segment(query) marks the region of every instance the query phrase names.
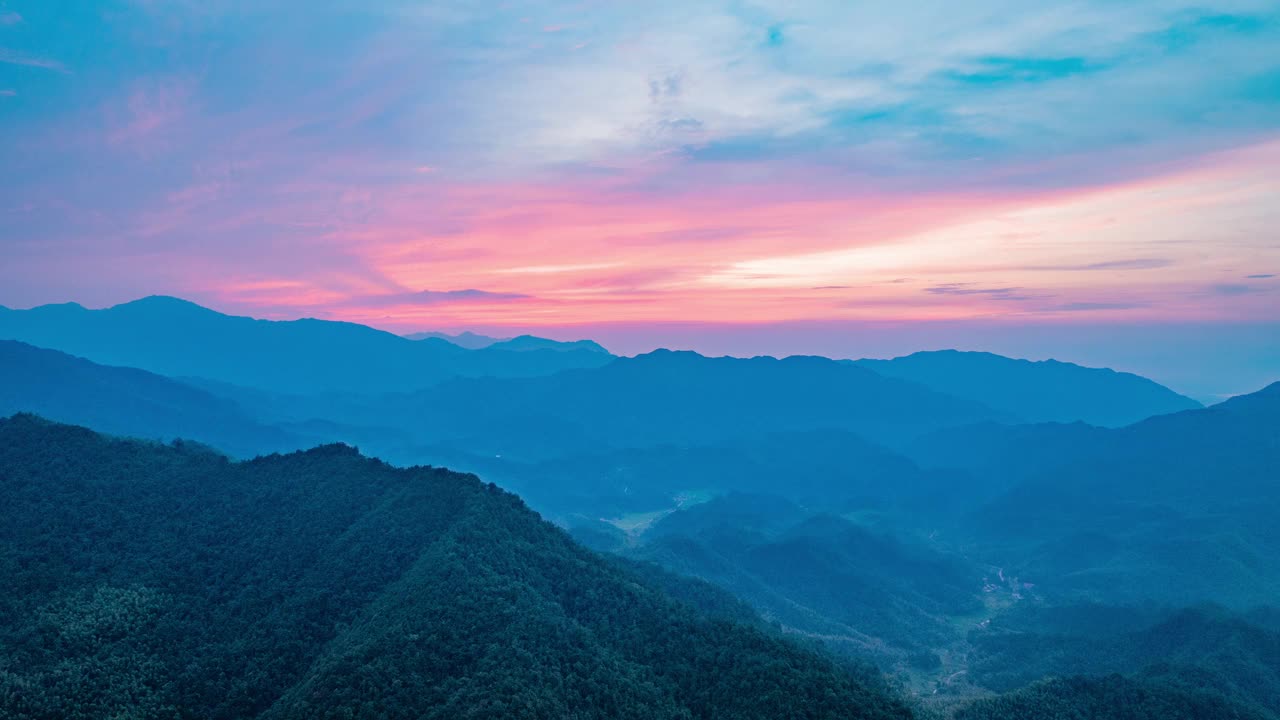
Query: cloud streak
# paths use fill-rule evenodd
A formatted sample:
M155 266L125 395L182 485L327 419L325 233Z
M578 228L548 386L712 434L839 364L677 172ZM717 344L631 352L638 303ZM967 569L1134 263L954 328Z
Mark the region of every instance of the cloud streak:
M65 74L71 73L61 62L52 59L35 56L16 50L0 47L0 64L5 64L42 69Z
M527 299L531 296L519 293L492 292L475 289L461 289L463 290L439 291L426 290L415 292L366 296L352 299L349 304L355 307L375 308L384 307L424 307L446 305L476 303L504 303Z

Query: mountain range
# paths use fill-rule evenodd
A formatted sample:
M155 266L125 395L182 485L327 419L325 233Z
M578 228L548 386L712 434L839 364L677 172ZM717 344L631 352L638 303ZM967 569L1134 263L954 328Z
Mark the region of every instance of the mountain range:
M990 353L947 350L917 353L888 360L857 360L858 364L886 376L912 381L946 394L978 401L1030 423L1079 421L1098 426L1116 427L1130 424L1154 415L1201 407L1200 403L1140 376L1052 360L1033 361L1008 358Z
M818 717L906 717L912 713L878 675L942 715L984 720L1085 712L1132 720L1137 708L1181 708L1192 717L1268 718L1279 681L1269 605L1280 592L1280 487L1280 383L1208 408L1138 376L1058 362L1032 362L983 353L929 352L888 360L711 357L667 350L616 358L593 344L519 337L471 350L437 337L411 339L348 323L238 319L171 298L149 298L100 311L70 305L1 311L0 350L0 416L25 412L145 441L118 440L23 415L0 423L0 480L11 505L0 513L0 568L24 590L0 602L0 615L13 619L0 639L0 713L20 717L99 717L118 712L171 717L443 716L477 707L480 716L673 717L769 717L800 712L783 697L802 697ZM1171 664L1130 649L1144 643L1166 648Z
M418 333L413 340L352 323L317 320L271 321L226 315L177 298L154 296L100 310L90 310L74 303L17 310L0 307L0 338L17 340L82 357L101 364L134 367L172 377L187 377L276 392L311 394L329 392L405 392L430 387L452 378L536 377L568 369L599 368L616 359L593 341L560 342L527 335L504 340L471 334ZM1154 415L1195 407L1199 404L1140 376L1052 361L1032 362L989 354L949 351L921 353L889 360L843 361L874 371L880 377L907 381L918 387L980 406L991 416L1023 422L1082 422L1103 426L1123 425ZM701 372L699 380L735 363L678 352L646 367L663 383L688 370ZM790 371L818 371L818 359L788 358Z
M0 418L19 412L32 412L57 421L89 426L110 434L169 441L177 438L196 439L237 456L250 456L299 447L306 441L281 429L258 421L233 402L179 381L138 369L104 366L56 351L33 347L22 342L0 340Z
M154 296L100 310L90 310L76 304L48 305L26 310L0 309L0 337L73 354L102 364L134 367L173 377L195 377L255 388L286 392L387 392L423 388L459 376L514 376L543 374L567 368L600 366L613 358L606 353L578 348L504 350L491 348L468 350L439 339L415 341L362 325L312 319L273 321L225 315L177 298Z
M564 351L583 350L591 352L609 353L604 347L591 340L560 341L529 335L522 335L510 338L495 338L466 331L456 334L432 331L407 334L403 337L413 340L440 339L466 349L476 350L486 348L511 351L554 350Z

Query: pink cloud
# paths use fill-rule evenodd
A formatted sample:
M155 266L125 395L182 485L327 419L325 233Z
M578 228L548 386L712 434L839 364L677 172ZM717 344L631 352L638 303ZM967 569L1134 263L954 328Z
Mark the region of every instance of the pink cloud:
M117 105L108 108L108 113L114 117L114 128L108 132L107 140L110 145L133 145L141 148L146 147L143 141L153 141L156 136L178 124L189 114L192 95L192 85L189 80L174 78L159 78L136 83L125 99L123 107Z
M1223 313L1267 317L1261 293L1193 295L1213 265L1191 257L1204 251L1177 241L1180 234L1213 230L1217 215L1239 216L1241 207L1258 208L1279 189L1265 168L1280 149L1274 144L1208 158L1200 165L1164 176L1095 188L1010 194L952 192L921 195L872 191L807 198L793 187L762 184L713 187L694 193L640 193L627 184L567 179L557 184L413 184L372 189L360 201L371 209L366 222L332 231L327 238L400 287L431 287L446 279L453 285L484 287L526 296L515 301L429 309L409 305L349 306L335 312L344 317L396 327L420 326L426 320L447 328L492 325L558 326L589 322L658 322L675 316L704 322L761 323L819 319L884 319L928 321L999 317L1066 322L1221 317ZM1220 254L1255 253L1257 262L1280 260L1273 249L1214 244Z
M1227 266L1267 272L1280 265L1273 243L1247 238L1249 228L1269 229L1267 200L1280 191L1269 170L1280 157L1280 144L1265 143L1129 182L1068 189L924 191L849 178L832 166L717 164L711 171L663 157L610 173L569 172L497 179L459 173L446 162L426 173L410 159L389 160L356 150L298 147L293 116L252 124L249 118L218 118L235 131L220 132L197 112L183 82L142 83L122 106L119 138L131 149L159 148L198 136L221 161L200 165L191 180L104 224L118 254L134 262L132 284L258 315L331 317L404 330L495 327L524 329L662 323L676 317L692 323L746 325L798 322L942 322L975 320L1032 323L1115 322L1276 317L1267 293L1207 293ZM411 296L423 290L480 289L472 297ZM1197 245L1187 233L1212 238Z

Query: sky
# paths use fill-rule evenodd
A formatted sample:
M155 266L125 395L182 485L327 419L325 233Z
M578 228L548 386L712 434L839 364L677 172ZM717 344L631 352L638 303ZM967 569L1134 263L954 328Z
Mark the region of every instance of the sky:
M1142 372L1204 399L1245 392L1280 377L1280 5L1271 0L863 2L816 1L476 2L213 0L0 0L0 304L16 308L69 300L98 308L156 293L180 296L220 310L269 318L319 317L360 322L399 332L437 329L597 338L624 354L666 345L737 354L883 356L939 347L987 349L1023 357L1054 357Z

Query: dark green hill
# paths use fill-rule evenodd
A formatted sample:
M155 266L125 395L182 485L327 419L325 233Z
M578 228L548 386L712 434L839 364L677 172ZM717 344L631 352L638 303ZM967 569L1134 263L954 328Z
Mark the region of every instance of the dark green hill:
M955 720L1267 720L1270 716L1239 705L1216 693L1204 690L1192 684L1171 683L1156 679L1136 678L1113 675L1102 678L1075 677L1049 680L1015 692L975 703L958 711L954 716Z
M656 589L644 578L575 544L566 534L543 521L513 496L470 476L430 468L396 469L339 445L236 463L196 447L110 439L90 431L22 415L0 422L0 573L8 586L0 601L0 716L24 718L783 718L907 718L911 714L898 702L818 656L758 629L712 618Z
M1101 607L1083 607L1010 613L971 633L970 680L994 691L1013 690L1044 677L1087 676L1098 677L1116 673L1141 673L1143 677L1200 686L1264 713L1280 708L1280 633L1254 623L1247 617L1215 606L1158 612ZM1071 620L1067 623L1057 622L1066 616Z
M654 525L628 554L656 562L671 570L704 579L728 589L754 606L766 617L794 631L827 640L830 646L843 652L875 656L882 661L901 664L908 657L955 643L960 638L949 618L974 614L981 609L982 569L916 541L894 538L831 515L812 515L778 497L733 494L675 512Z
M1214 605L1171 610L1150 605L1122 607L1091 605L1048 607L1021 605L970 632L968 680L986 689L1006 692L999 698L976 703L955 715L970 720L1003 720L1007 718L1098 718L1106 720L1184 719L1188 720L1245 719L1274 720L1280 716L1280 632L1266 624L1275 617L1275 608L1261 608L1242 615Z
M1083 436L1070 426L1056 427L1081 439L1073 453L1047 452L1036 462L1037 445L1017 448L1023 482L966 519L967 532L978 552L1060 598L1072 593L1102 602L1129 602L1150 599L1177 604L1211 601L1242 607L1271 602L1280 590L1280 475L1280 384L1208 408L1155 417L1128 427Z

